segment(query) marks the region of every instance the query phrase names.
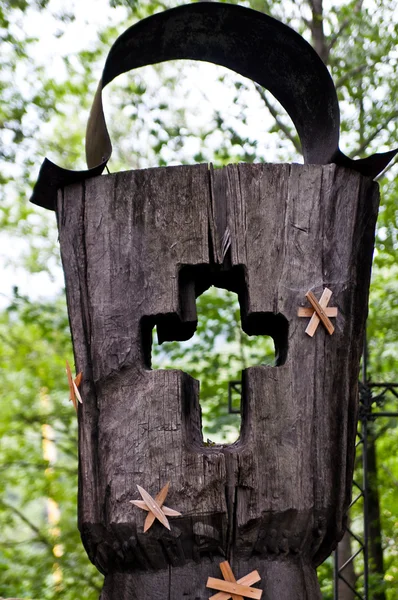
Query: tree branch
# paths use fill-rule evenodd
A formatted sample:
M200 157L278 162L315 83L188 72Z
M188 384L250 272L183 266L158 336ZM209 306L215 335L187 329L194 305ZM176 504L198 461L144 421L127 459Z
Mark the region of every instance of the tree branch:
M20 511L15 507L9 504L5 500L0 499L0 503L7 509L19 517L19 519L23 521L36 535L37 540L41 542L52 551L52 544L48 538L41 532L39 528L35 525Z
M5 500L0 499L0 504L2 504L5 508L9 510L19 517L25 524L27 524L36 536L35 540L34 539L26 540L18 543L32 543L34 540L42 542L53 554L53 543L41 532L39 528L35 525L18 509L4 501ZM94 577L91 576L86 578L87 583L93 587L96 591L100 592L101 588L95 581Z
M312 15L311 30L313 47L326 65L329 59L328 44L327 46L324 28L323 0L310 0Z
M97 584L94 578L93 577L89 577L85 580L87 581L89 585L91 585L94 590L98 592L101 592L102 590L102 586Z
M343 21L338 30L338 31L333 34L329 39L330 39L329 43L327 47L327 54L329 55L332 49L342 33L348 27L352 20L348 18ZM358 0L354 8L353 13L358 14L362 10L363 0Z
M277 110L275 108L269 101L267 97L266 92L262 87L257 84L255 86L258 93L274 119L277 125L286 137L286 138L290 140L296 150L300 153L302 152L301 146L297 138L293 135L288 127L281 120Z
M352 77L363 72L367 67L368 66L367 64L363 64L352 68L338 79L335 84L336 89L338 89L343 86L346 81Z
M388 469L385 465L381 465L382 470L389 476L392 482L395 487L398 487L398 481L394 476L390 469Z
M10 548L14 548L25 544L30 544L35 543L36 539L31 537L25 540L17 541L12 541L2 542L2 546ZM0 598L0 600L2 600L2 598Z
M72 449L64 445L59 442L56 443L56 448L62 452L66 455L70 457L75 461L77 462L78 458L78 453L73 451Z
M12 461L5 463L0 463L0 472L8 469L14 467L30 468L32 467L40 471L42 471L48 467L48 461L43 460L43 462L36 462L20 461ZM58 464L52 465L52 467L54 470L67 473L74 476L76 475L76 469L70 468L66 466Z
M366 150L370 143L385 129L392 120L398 117L398 110L395 110L383 123L383 124L376 128L360 145L354 152L350 153L350 157L359 155Z
M340 36L350 23L350 19L346 18L342 23L337 31L329 38L329 42L327 45L327 55L329 56L330 53Z

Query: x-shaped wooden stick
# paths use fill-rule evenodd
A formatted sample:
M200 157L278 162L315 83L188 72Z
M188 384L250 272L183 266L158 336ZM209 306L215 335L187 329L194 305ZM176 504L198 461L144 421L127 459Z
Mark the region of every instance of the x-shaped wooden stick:
M66 359L66 372L68 380L69 390L70 394L70 398L77 413L77 400L82 404L82 399L78 389L82 379L82 371L73 379L73 378L70 366Z
M209 576L206 587L220 591L216 594L211 596L209 600L228 600L230 597L233 600L244 600L244 598L251 598L257 600L261 599L262 594L262 590L250 587L254 583L259 582L261 578L258 571L254 571L245 576L237 581L227 560L219 564L224 580L222 580L210 577Z
M336 317L338 313L337 307L327 307L329 301L332 295L332 290L325 288L320 298L319 303L311 290L307 292L306 297L312 305L312 309L299 307L298 312L298 317L311 317L310 321L305 331L312 338L321 320L330 335L334 333L334 327L329 318L330 317Z
M167 516L181 516L181 513L178 512L163 505L168 493L170 482L168 482L157 495L155 499L145 490L141 486L137 485L137 488L143 500L134 500L129 502L148 512L144 525L144 533L150 528L157 518L166 528L170 530L170 526L168 521Z

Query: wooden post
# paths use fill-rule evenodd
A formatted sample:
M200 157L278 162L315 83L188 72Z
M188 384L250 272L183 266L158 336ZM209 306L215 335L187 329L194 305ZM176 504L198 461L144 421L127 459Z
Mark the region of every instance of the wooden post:
M101 600L206 600L213 592L205 588L208 576L220 579L219 563L229 559L236 580L257 569L262 581L255 584L267 600L313 600L321 597L315 570L342 538L351 489L357 416L357 380L366 316L379 187L369 179L336 165L233 165L213 171L204 165L139 170L93 178L59 192L57 214L77 372L83 372L79 410L79 526L89 558L106 577ZM150 370L151 330L156 323L161 341L186 339L194 333L196 321L195 297L212 284L231 289L239 294L243 328L248 334L272 334L277 348L278 366L254 366L243 372L242 424L239 442L229 446L205 447L202 440L198 382L180 371ZM145 534L143 529L146 512L129 501L140 500L137 483L154 497L169 480L170 486L165 504L183 515L169 518L170 531L157 521ZM329 306L338 308L332 336L321 322L312 337L304 333L309 320L298 316L298 307L312 308L305 295L311 291L318 302L326 287L333 293Z

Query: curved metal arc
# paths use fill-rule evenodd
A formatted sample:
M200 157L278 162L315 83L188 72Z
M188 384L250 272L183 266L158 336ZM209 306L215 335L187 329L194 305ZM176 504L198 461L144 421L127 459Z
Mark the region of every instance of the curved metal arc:
M43 163L31 201L47 208L55 209L57 188L100 174L110 158L112 147L103 112L102 91L107 84L120 74L138 67L176 59L194 59L221 65L253 80L269 90L287 111L296 127L301 141L305 163L324 164L334 162L373 177L382 171L397 151L353 162L338 149L339 131L339 109L336 91L328 70L315 51L303 38L289 27L264 14L241 6L212 3L200 3L177 7L144 19L126 30L116 41L110 50L94 100L87 128L86 141L87 171L71 171L58 167L46 159Z
M313 48L302 37L289 27L265 14L239 6L233 5L200 3L175 8L145 19L128 29L115 43L111 49L104 68L103 77L104 86L122 73L141 66L177 59L190 59L210 62L230 69L256 82L270 91L286 110L296 126L302 144L304 159L308 162L323 164L332 158L338 147L339 131L339 109L336 91L329 72Z

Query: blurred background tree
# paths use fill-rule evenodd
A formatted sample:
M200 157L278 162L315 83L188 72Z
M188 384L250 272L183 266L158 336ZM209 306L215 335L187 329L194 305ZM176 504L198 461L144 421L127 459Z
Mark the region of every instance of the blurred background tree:
M78 4L61 0L5 0L0 3L0 42L3 60L0 66L0 258L4 271L0 318L0 361L2 389L0 429L0 595L40 600L98 598L102 579L86 557L76 526L77 444L76 417L68 398L64 359L73 364L54 216L26 202L44 155L69 168L84 168L84 130L90 105L108 48L123 30L138 19L184 2L148 0L100 0ZM107 88L105 109L115 151L109 166L113 170L212 161L217 167L234 161L301 162L299 142L289 117L267 92L228 70L186 60L143 68L119 78ZM355 158L398 146L397 99L398 91L398 11L394 0L273 0L234 2L263 11L289 24L311 42L330 69L338 91L342 115L342 149ZM184 344L153 345L154 367L180 367L200 380L205 439L230 442L239 436L239 417L227 413L227 381L238 380L245 365L273 363L273 348L268 338L249 338L240 329L239 304L232 293L211 289L198 299L199 324L194 338ZM374 380L393 381L398 379L398 203L398 169L395 162L380 179L382 202L378 224L368 327L370 377ZM380 508L381 536L375 551L382 552L382 564L373 562L371 599L393 600L398 594L398 491L397 422L393 420L373 427L377 502ZM332 599L332 564L329 559L319 570L324 599ZM351 573L354 586L362 567L359 559ZM352 600L355 596L347 589L341 589L341 600ZM359 514L352 513L352 528L358 527Z

